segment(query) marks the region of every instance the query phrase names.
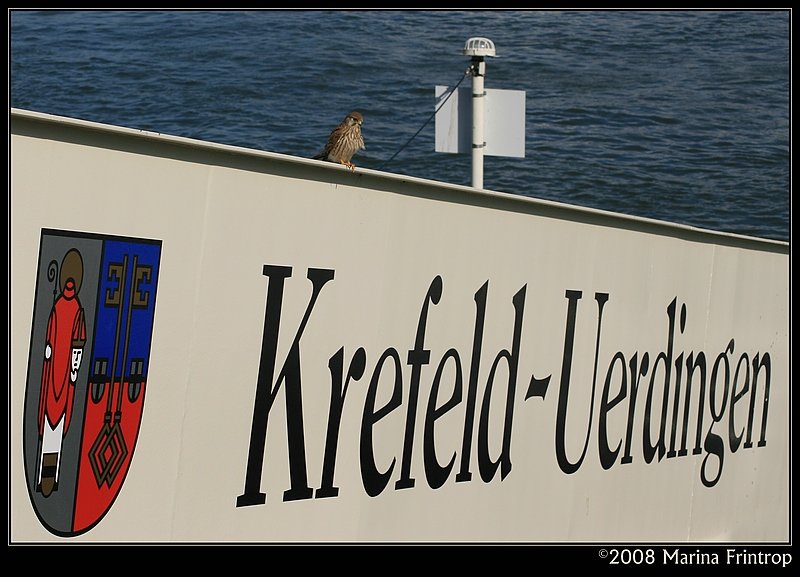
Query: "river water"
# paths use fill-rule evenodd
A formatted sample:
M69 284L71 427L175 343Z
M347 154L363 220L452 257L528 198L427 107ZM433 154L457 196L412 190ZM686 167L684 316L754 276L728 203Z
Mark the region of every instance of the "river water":
M362 111L367 149L355 156L356 165L376 169L407 144L383 170L458 184L471 184L470 156L434 152L434 85L455 85L470 62L461 52L467 37L484 36L494 40L499 58L487 59L486 88L526 91L525 158L485 157L485 188L729 232L788 241L790 234L790 13L784 10L666 11L375 11L279 10L245 11L14 10L10 12L10 100L13 107L309 158L321 149L332 127L351 110Z

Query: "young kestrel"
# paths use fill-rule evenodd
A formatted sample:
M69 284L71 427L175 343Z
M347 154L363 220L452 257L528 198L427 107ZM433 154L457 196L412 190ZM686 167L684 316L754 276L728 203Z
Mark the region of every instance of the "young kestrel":
M360 112L354 111L347 115L343 121L331 132L327 143L323 151L312 158L316 159L341 163L354 171L355 167L351 161L354 154L361 149L366 149L361 131L361 127L363 123L363 117Z

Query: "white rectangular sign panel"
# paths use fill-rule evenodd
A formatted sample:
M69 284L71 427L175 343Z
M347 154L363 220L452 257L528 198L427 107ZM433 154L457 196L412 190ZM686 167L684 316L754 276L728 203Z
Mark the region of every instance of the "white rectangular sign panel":
M486 89L484 117L485 121L484 132L486 144L484 155L525 158L525 125L526 92L522 91L493 89ZM460 87L447 100L437 113L435 119L435 152L472 154L472 93L470 87ZM435 86L437 109L450 89L443 86Z

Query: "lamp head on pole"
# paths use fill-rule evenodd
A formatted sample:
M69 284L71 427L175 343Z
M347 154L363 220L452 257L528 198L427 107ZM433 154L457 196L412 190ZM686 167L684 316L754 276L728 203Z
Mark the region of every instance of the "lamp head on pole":
M496 57L496 51L494 43L490 39L482 37L475 37L467 39L463 51L464 56L478 57L480 58L487 57Z

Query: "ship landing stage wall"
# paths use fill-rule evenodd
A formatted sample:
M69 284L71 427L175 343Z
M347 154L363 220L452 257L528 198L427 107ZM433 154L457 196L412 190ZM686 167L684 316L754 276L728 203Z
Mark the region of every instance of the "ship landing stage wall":
M352 172L332 164L14 110L11 117L10 528L13 542L364 542L781 542L789 537L789 245L357 168Z

